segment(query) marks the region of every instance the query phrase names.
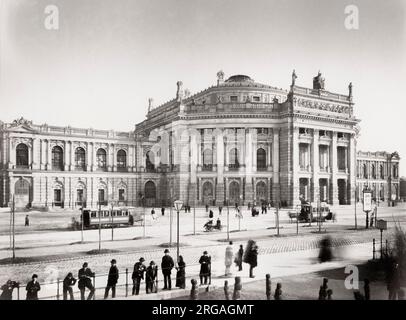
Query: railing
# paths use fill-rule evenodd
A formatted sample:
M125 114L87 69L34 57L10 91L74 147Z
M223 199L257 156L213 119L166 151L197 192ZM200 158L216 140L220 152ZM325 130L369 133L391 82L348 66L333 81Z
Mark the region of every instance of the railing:
M204 171L213 171L213 165L211 164L203 164L202 169Z

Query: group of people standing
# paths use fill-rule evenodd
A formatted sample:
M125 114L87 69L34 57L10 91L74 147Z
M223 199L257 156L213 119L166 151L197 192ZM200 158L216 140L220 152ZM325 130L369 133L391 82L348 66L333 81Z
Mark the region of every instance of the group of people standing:
M246 263L250 265L249 274L250 278L254 278L253 270L257 265L258 247L255 241L249 239L245 250L243 249L243 245L240 245L239 249L234 257L234 255L232 246L234 242L230 241L228 246L226 247L225 256L225 276L232 276L231 269L232 264L234 260L234 262L238 268L238 271L242 271L242 262Z

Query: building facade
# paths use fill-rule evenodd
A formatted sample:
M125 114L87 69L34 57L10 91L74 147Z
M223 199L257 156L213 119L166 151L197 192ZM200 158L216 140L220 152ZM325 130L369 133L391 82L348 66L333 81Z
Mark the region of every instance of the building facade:
M124 203L128 201L135 201L135 141L133 132L118 132L88 129L82 129L44 125L36 125L22 118L9 124L2 123L0 133L1 166L0 189L0 206L8 206L13 194L17 207L74 207L84 205L97 205L100 201L103 205L113 198Z
M392 153L384 152L365 152L359 151L357 154L357 198L358 200L362 199L362 191L367 188L372 191L372 198L379 202L384 202L389 200L398 201L400 198L400 189L399 166L400 157L397 152Z
M230 205L266 202L292 207L302 201L324 201L334 205L352 204L356 200L357 188L366 183L359 176L362 153L357 153L356 146L359 121L354 115L351 83L347 94L332 93L325 89L325 82L320 73L313 79L313 88L296 86L296 73L292 73L292 81L289 91L256 82L246 75L234 75L225 80L223 72L218 72L216 84L193 95L183 88L182 82L178 82L175 98L155 108L150 98L146 119L136 125L133 132L122 132L37 125L23 119L17 120L10 124L2 124L0 134L1 166L0 205L7 206L13 194L20 205L74 207L85 201L89 206L112 201L135 205L160 206L179 198L190 205L223 205L228 200ZM392 164L398 163L398 159L391 158ZM390 182L395 186L395 174ZM390 181L385 179L378 182L384 184ZM379 154L369 154L370 158Z

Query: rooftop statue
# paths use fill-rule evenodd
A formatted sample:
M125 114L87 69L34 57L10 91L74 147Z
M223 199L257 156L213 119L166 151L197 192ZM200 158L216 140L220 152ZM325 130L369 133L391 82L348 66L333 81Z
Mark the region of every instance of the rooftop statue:
M348 87L349 91L349 97L352 98L352 90L353 86L351 81Z
M296 76L295 70L293 70L292 77L292 84L291 85L292 87L295 86L295 81L297 78L297 74Z
M325 88L325 80L322 76L320 72L321 71L319 71L317 76L313 78L313 89L319 89L324 90Z

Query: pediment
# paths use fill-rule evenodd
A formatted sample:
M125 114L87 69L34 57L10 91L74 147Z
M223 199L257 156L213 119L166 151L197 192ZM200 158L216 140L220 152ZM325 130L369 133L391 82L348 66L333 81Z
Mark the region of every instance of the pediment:
M6 129L9 131L23 133L37 133L37 130L34 129L28 125L24 124L19 124L21 125L12 126Z

